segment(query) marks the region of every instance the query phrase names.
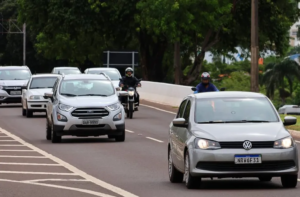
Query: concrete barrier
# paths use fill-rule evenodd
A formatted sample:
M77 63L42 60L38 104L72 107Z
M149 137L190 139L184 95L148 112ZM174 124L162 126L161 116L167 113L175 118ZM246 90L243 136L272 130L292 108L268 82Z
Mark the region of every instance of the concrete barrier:
M179 106L184 97L188 96L189 95L194 93L191 89L192 86L174 85L175 84L162 83L146 81L141 81L142 87L137 89L140 95L140 98L148 101L157 103L165 105L175 106Z

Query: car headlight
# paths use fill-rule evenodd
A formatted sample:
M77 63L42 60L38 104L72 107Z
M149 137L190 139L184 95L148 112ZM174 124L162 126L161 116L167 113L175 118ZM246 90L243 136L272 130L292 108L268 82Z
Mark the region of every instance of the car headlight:
M200 139L199 138L195 139L195 148L200 149L207 150L211 150L220 149L221 147L219 143L218 142L204 139Z
M128 95L131 96L133 96L134 95L134 91L128 91Z
M73 107L68 105L63 104L59 104L58 106L60 110L68 112L72 109L73 109Z
M119 102L108 106L107 107L109 110L114 111L120 108L120 103Z
M290 148L294 146L293 141L291 137L287 137L282 139L281 139L274 142L274 148L285 149Z
M63 115L59 113L57 113L57 119L58 121L67 122L67 118Z
M37 100L41 99L41 96L37 95L32 95L28 98L31 100Z
M122 119L122 112L118 113L118 114L114 116L113 120L116 121L117 121Z

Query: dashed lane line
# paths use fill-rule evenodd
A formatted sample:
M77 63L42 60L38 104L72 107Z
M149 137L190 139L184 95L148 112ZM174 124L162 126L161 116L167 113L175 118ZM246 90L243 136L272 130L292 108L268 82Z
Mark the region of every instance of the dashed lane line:
M23 140L17 136L9 132L2 128L0 128L0 132L4 133L20 143L37 152L46 157L63 166L67 169L75 174L80 176L101 187L111 191L124 197L138 197L138 196L129 192L98 179L82 171L68 163L46 152ZM33 183L30 184L35 184L47 186L47 184ZM111 197L110 195L106 195L107 197ZM49 187L53 186L48 184ZM74 189L72 190L76 189L78 188L72 188ZM54 186L56 187L58 187L59 186ZM80 189L77 190L80 191ZM92 191L87 191L90 192Z
M134 133L134 131L128 130L126 129L125 131L130 133Z
M63 181L61 182L66 181L70 182L68 181L79 182L89 182L88 180L82 179L33 179L35 180L30 180L20 181L26 183L40 182L57 181Z
M143 106L154 109L165 112L172 114L176 114L174 115L178 114L170 111L160 109L152 106L141 104L139 105Z
M0 165L26 165L41 166L62 166L59 164L54 164L40 163L21 163L7 162L0 162Z
M0 174L31 174L46 175L59 175L74 176L78 176L78 174L74 173L64 173L48 172L39 172L23 171L0 171Z
M145 137L148 139L161 143L163 143L163 141L153 138L149 137Z
M0 158L48 158L44 156L16 156L4 155L0 155Z

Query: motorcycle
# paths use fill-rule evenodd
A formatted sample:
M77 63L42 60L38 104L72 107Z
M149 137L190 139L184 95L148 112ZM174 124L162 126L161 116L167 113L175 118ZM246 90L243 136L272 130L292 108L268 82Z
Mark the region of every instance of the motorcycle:
M121 91L119 92L119 96L121 104L124 106L125 112L127 114L127 118L133 119L133 114L136 110L137 112L137 105L136 107L137 102L135 102L135 98L134 95L138 93L136 91L135 87L138 87L140 87L136 85L138 84L139 84L142 79L139 79L137 84L133 87L130 87L126 85L127 86L120 89L123 90L125 89L127 91ZM127 97L126 99L124 103L123 103L121 98L120 97ZM122 78L119 79L121 83L123 82Z
M197 91L196 87L192 87L191 90L194 91L194 94L198 93L195 91ZM225 89L224 87L219 90L221 91L225 91L226 87Z

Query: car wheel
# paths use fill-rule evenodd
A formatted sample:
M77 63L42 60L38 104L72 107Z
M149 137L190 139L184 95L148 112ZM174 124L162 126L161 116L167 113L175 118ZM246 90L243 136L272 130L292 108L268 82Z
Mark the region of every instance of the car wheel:
M26 116L26 111L23 106L23 103L22 105L22 116Z
M264 177L259 177L259 180L262 182L267 182L271 181L272 177L270 176L262 176Z
M115 136L115 140L118 142L124 142L125 140L125 128L122 132L122 134L118 136Z
M50 126L48 118L46 118L46 138L47 140L51 140L51 126Z
M27 104L26 107L26 117L28 118L33 116L33 112L29 110Z
M51 137L52 143L57 143L61 142L62 137L61 136L57 136L56 130L54 129L54 125L52 120L51 129Z
M194 189L200 187L201 183L201 177L193 177L190 173L190 163L189 154L187 150L185 158L185 169L184 178L185 184L188 189Z
M112 135L108 135L109 140L110 139L114 139L116 137Z
M176 169L173 163L171 155L171 151L169 148L168 155L168 169L170 182L175 183L181 183L183 180L183 173L182 173Z
M281 180L283 187L288 188L293 188L297 186L298 179L298 175L283 175L285 176L281 176Z

